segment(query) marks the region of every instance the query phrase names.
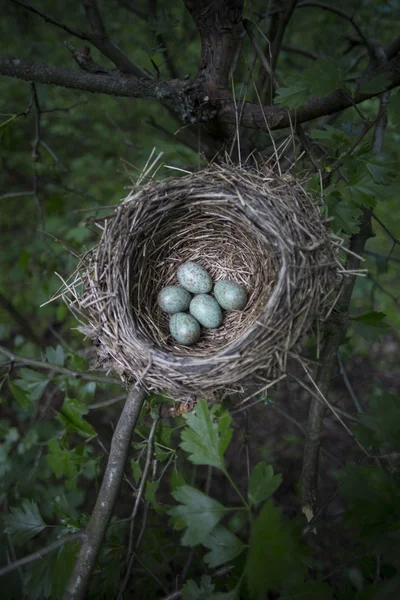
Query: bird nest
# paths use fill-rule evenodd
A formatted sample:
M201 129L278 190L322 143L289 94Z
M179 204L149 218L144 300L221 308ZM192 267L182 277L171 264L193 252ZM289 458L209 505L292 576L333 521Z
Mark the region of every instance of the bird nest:
M338 271L336 253L318 207L293 178L289 182L270 171L257 172L227 165L212 165L200 172L134 186L126 199L116 207L112 215L98 223L102 230L101 238L95 247L82 257L73 281L68 287L67 302L83 325L82 330L96 342L98 360L96 366L116 371L126 382L141 381L148 389L168 391L179 396L191 393L208 397L217 390L239 389L244 382L257 378L268 383L285 374L288 356L297 352L298 343L316 319L323 319L332 307ZM185 261L194 261L207 269L215 282L222 279L233 280L246 288L249 299L245 310L225 312L223 325L217 329L204 330L198 343L190 347L178 345L169 334L169 317L158 308L157 295L164 286L177 283L177 267Z

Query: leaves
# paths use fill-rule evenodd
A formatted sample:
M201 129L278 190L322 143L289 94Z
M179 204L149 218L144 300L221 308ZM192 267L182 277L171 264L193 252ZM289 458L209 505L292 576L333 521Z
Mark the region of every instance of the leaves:
M398 395L393 393L385 393L381 395L375 395L371 397L367 412L358 416L359 421L361 425L354 428L356 434L359 439L368 446L377 448L381 445L390 445L395 452L400 451L400 405Z
M303 82L291 77L287 78L284 86L278 88L275 98L274 103L289 108L290 110L298 108L306 102L309 96L308 86Z
M35 502L24 499L21 508L11 508L9 514L3 517L7 533L11 535L15 544L18 545L22 545L31 539L44 529L46 525L41 516L37 505Z
M188 413L187 418L188 427L183 432L181 445L182 449L189 453L189 460L195 464L212 466L224 470L224 463L223 456L232 436L232 430L230 426L231 418L227 413L223 413L217 422L213 418L213 414L217 409L217 405L213 405L213 410L209 409L207 403L203 400L199 400L194 412Z
M206 539L202 542L205 547L209 548L212 551L205 555L204 560L209 566L213 568L221 565L235 558L241 554L245 548L245 546L239 538L230 531L221 525L217 525Z
M194 546L203 543L215 526L229 509L226 508L218 502L206 495L202 492L188 485L181 485L172 494L175 500L182 504L169 510L168 514L179 519L178 523L180 523L187 527L182 539L182 545ZM177 524L175 521L175 529ZM179 529L182 526L178 525Z
M8 383L10 391L15 399L18 403L24 410L28 410L32 403L30 398L26 392L21 388L17 385L10 381Z
M385 321L386 314L381 312L373 311L359 316L350 318L351 323L356 332L367 340L374 340L379 339L380 336L386 333L389 326Z
M201 577L200 588L194 580L190 580L182 587L182 600L237 600L239 596L237 590L235 589L225 593L221 592L213 592L215 586L208 575L204 575Z
M15 384L18 388L23 390L28 398L30 403L35 402L42 396L44 390L48 384L50 380L48 377L37 372L27 368L23 368L18 371L19 377L15 382Z
M63 403L61 411L57 416L58 420L64 425L67 433L77 433L83 437L93 437L97 435L95 429L81 416L89 412L88 408L77 400L66 397Z
M301 582L305 572L301 552L293 535L289 529L282 521L281 514L271 501L267 501L257 518L253 522L250 537L249 548L247 556L246 570L247 584L252 599L263 600L268 590L280 590L282 586Z
M57 345L55 349L51 347L47 347L46 350L46 355L50 364L53 364L57 366L63 366L64 364L65 357L63 348L61 345Z
M256 505L270 497L278 488L282 481L281 475L274 475L272 466L268 466L265 462L261 462L256 465L251 474L248 491L248 498L251 503Z

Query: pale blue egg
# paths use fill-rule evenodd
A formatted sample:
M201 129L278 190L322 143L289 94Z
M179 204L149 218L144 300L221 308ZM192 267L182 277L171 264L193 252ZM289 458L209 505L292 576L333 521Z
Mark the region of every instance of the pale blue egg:
M178 280L181 286L190 292L196 294L206 294L212 290L212 281L211 277L205 268L198 264L193 262L186 262L179 266L177 273Z
M202 325L207 328L218 328L222 323L223 317L221 309L217 301L211 296L207 294L199 294L193 298L190 304L190 314Z
M242 310L246 306L248 298L245 289L237 283L226 280L221 280L216 283L214 287L214 294L217 301L224 310Z
M187 290L179 286L170 285L162 289L158 295L158 304L162 310L168 313L173 314L180 312L184 312L188 310L192 296Z
M170 319L170 332L174 339L180 344L188 346L192 345L198 341L201 331L199 322L194 317L189 314L180 312L173 315Z

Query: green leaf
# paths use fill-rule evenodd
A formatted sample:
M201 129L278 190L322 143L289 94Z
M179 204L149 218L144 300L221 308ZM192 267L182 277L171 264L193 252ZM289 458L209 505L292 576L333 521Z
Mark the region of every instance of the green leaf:
M93 437L97 435L95 429L81 416L89 412L86 406L75 399L71 399L66 397L63 403L61 411L57 416L58 420L64 425L67 433L77 433L84 437Z
M362 214L362 208L352 202L345 201L333 202L328 201L329 215L331 217L333 216L337 225L338 225L339 229L350 235L359 231L360 227L360 223L359 219Z
M22 545L31 539L44 529L46 526L41 516L36 503L26 499L22 501L22 508L11 508L9 514L3 517L6 528L6 532L12 536L13 542L17 545Z
M211 576L205 575L201 576L200 588L194 580L190 580L183 586L182 591L182 596L183 600L208 600L212 597L212 593L215 587L211 580Z
M155 481L147 481L146 485L145 496L145 500L149 502L153 509L159 514L165 513L165 508L161 507L156 498L156 493L160 484L160 480Z
M184 483L186 483L182 474L175 466L172 472L171 477L171 487L172 491L174 491L179 487L186 484Z
M274 475L272 466L268 465L264 462L261 462L256 465L251 474L248 491L248 498L251 503L256 505L270 497L278 488L281 485L282 479L281 475Z
M40 560L32 562L24 567L23 572L24 588L29 591L29 595L26 596L31 600L42 600L50 598L53 579L53 572L57 557L57 552L52 552L43 556Z
M308 582L293 586L286 590L280 598L280 600L333 600L333 591L327 584L317 581L306 581Z
M291 584L301 583L306 570L301 552L294 537L289 529L282 521L280 512L270 501L266 502L257 518L253 522L250 536L249 549L247 555L246 571L247 583L251 598L258 600L264 600L268 590L280 590L284 586Z
M63 348L61 345L57 345L55 349L51 347L47 347L46 350L46 355L50 364L53 364L57 366L63 366L64 364L65 357Z
M64 590L72 572L80 546L79 541L73 541L66 544L60 548L57 554L57 558L52 573L52 585L51 589L53 598L62 598Z
M344 87L344 83L341 62L330 58L326 59L320 59L314 62L303 71L301 81L308 86L309 95L316 96L321 98L328 95L336 90Z
M380 312L373 311L359 316L360 317L353 317L350 319L353 327L356 332L367 340L373 341L380 338L380 336L386 333L389 327L385 320L387 314Z
M131 459L130 464L134 481L136 485L138 484L142 475L142 470L140 466L138 461Z
M298 108L304 104L309 99L309 90L307 84L294 78L287 78L285 86L278 88L274 101L275 104L288 107L290 110Z
M45 458L58 479L64 475L69 479L74 479L89 463L93 463L95 461L88 456L89 450L87 447L79 446L72 450L61 448L59 441L53 439L48 442L49 453Z
M48 377L30 369L24 368L18 371L19 377L15 382L18 387L24 390L28 396L31 402L37 401L42 395L44 390L50 381Z
M228 510L218 502L197 489L187 485L184 485L177 488L172 494L175 500L182 504L169 510L168 514L179 519L187 528L182 539L182 545L195 546L204 542L212 530Z
M354 430L358 439L365 444L376 448L382 445L390 445L395 452L400 451L400 405L398 395L394 393L385 393L382 395L375 395L371 397L367 412L358 416L360 426L356 426ZM366 429L369 435L366 435Z
M30 398L23 389L16 384L9 380L8 383L10 391L15 399L18 403L24 410L28 410L31 406L32 402Z
M245 546L239 538L230 531L221 525L216 525L207 538L202 542L205 547L209 548L212 551L205 555L204 560L211 568L213 568L232 560L241 554L245 548Z
M224 463L223 458L224 452L230 441L232 434L232 430L230 426L231 421L231 417L225 413L221 417L218 422L213 419L213 414L204 400L199 400L194 412L188 413L187 418L188 427L183 430L182 437L181 448L189 454L189 460L195 464L212 466L224 470ZM213 410L217 409L215 404Z

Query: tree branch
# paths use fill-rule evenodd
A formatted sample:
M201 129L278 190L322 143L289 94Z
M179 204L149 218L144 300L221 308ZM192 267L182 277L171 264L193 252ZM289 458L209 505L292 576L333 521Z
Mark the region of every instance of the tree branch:
M93 33L87 35L86 39L92 43L101 53L112 61L121 72L131 74L139 78L151 79L150 74L134 63L109 37L98 7L96 0L82 0L87 19L92 29Z
M285 108L278 106L264 106L247 103L243 105L240 124L245 127L263 130L274 130L289 127L294 123L301 123L346 109L400 85L400 54L394 59L382 67L377 67L371 70L358 80L357 85L358 90L353 97L341 90L336 90L328 96L323 98L312 97L302 106L295 110L289 111ZM218 113L218 120L223 123L236 124L236 110L234 102L230 100L223 104ZM375 92L362 92L362 86L372 81L380 75L386 75L388 84Z
M67 543L71 542L75 540L80 540L84 538L85 534L81 532L77 532L67 536L50 544L46 547L39 550L21 559L15 561L11 563L4 567L0 567L0 577L1 577L16 569L32 562L40 559L47 554L59 548Z
M76 560L73 570L62 600L84 600L87 596L89 582L99 554L119 491L130 446L131 436L147 394L144 388L133 389L130 392L120 417L113 436L107 465L97 500L88 524L85 530L86 536Z
M67 33L79 39L92 43L102 54L108 58L123 72L129 73L140 78L150 78L149 73L142 69L127 57L121 49L108 38L95 0L83 0L88 20L94 30L92 34L75 30L61 23L52 17L31 4L22 0L10 0L31 12L39 16L47 22L63 30Z
M0 73L25 80L117 96L155 100L162 103L180 116L184 122L195 123L213 121L236 125L237 121L236 107L228 91L211 85L202 78L184 82L176 80L165 81L145 80L116 72L112 74L99 74L87 73L32 63L15 58L0 57ZM300 123L343 110L400 85L400 53L394 59L385 65L368 70L357 82L357 91L353 98L348 93L338 90L324 98L311 98L302 106L296 110L291 111L279 106L264 106L246 102L242 107L241 126L265 131L285 128L294 123ZM362 86L373 81L376 77L386 75L387 86L383 85L381 77L377 82L381 85L374 91L362 91Z
M50 370L62 374L79 379L108 384L123 385L122 381L118 379L109 377L104 377L93 374L71 370L70 369L45 362L27 358L13 353L3 346L0 346L0 353L8 357L13 364L20 365L31 366L40 369Z

